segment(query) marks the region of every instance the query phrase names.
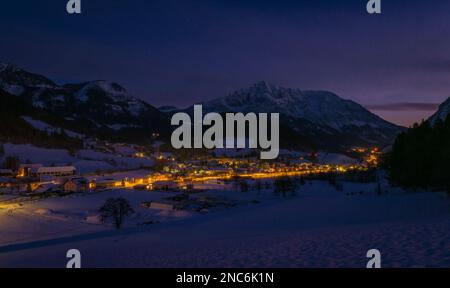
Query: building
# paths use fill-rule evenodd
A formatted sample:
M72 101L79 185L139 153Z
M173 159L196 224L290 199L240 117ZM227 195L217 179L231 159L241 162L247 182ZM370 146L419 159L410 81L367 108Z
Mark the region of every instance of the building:
M79 177L81 178L73 178L69 180L63 185L64 191L69 192L86 192L90 191L90 187L89 182L86 178Z
M27 189L26 187L27 192L31 192L35 194L46 193L50 192L57 193L61 192L63 187L59 184L54 183L50 182L45 182L47 183L40 183L37 185L32 185L31 183L29 187L27 184ZM32 191L28 191L29 188Z
M39 168L40 168L44 166L41 164L22 164L19 166L18 175L20 177L26 177L34 175L36 175L37 172Z
M47 176L58 177L63 177L72 176L76 174L76 168L73 166L61 166L57 167L42 167L38 168L35 174L30 176L43 177Z
M105 189L109 189L119 187L121 186L122 182L111 178L106 178L108 179L103 179L93 180L90 184L91 189L100 189L98 190Z
M177 183L173 181L156 181L152 183L151 182L151 186L152 190L166 190L164 191L172 190L176 190L179 188L178 183Z
M0 177L13 177L14 175L13 171L10 169L0 169Z
M17 184L17 180L10 177L0 177L0 188L9 187L10 187Z
M165 200L160 200L156 201L152 201L150 204L149 208L153 209L164 210L179 210L183 209L183 205L180 203L175 201Z

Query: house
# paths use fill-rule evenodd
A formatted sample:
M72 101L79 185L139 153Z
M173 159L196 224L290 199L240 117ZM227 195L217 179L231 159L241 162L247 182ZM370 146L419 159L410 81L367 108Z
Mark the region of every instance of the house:
M164 190L166 191L171 190L176 190L179 188L177 183L173 181L156 181L151 184L152 190Z
M61 192L62 188L60 184L56 184L51 182L45 182L47 183L39 184L38 186L34 188L32 186L34 185L27 186L26 190L28 190L28 187L30 187L32 193L37 194L43 193L54 192L56 193Z
M63 187L65 192L85 192L90 191L90 187L89 182L86 178L79 177L81 178L73 178L69 180L65 183Z
M105 178L107 179L103 179L95 180L90 184L91 188L100 189L108 189L118 187L119 182L121 184L119 181L111 178Z
M12 170L10 169L0 169L0 177L13 177L14 174Z
M35 176L39 177L48 176L59 177L72 176L76 174L76 168L73 166L61 166L57 167L42 167L38 168L35 174Z
M16 184L17 183L16 179L12 179L11 177L0 177L0 187L10 187Z
M148 208L162 210L179 210L183 209L183 205L180 203L175 201L165 200L159 200L157 201L152 201L148 207Z

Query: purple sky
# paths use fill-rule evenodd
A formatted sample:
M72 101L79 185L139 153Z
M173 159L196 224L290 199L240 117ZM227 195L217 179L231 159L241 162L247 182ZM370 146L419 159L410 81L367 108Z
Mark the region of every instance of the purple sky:
M103 79L118 82L134 94L145 99L155 106L168 105L186 106L193 103L223 96L237 89L247 87L258 81L263 80L286 87L332 91L343 97L357 101L388 120L407 125L433 113L437 104L443 102L450 94L450 1L446 0L383 0L383 15L370 15L365 12L366 0L348 0L342 1L320 0L303 1L211 0L112 1L82 0L84 14L76 16L65 14L65 1L3 1L0 5L0 61L13 63L31 71L41 73L61 83Z

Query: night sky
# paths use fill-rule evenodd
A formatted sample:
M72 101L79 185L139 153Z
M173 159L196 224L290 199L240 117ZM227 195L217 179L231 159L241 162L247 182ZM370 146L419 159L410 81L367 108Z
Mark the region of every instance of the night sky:
M59 83L76 82L103 79L118 82L135 95L144 99L156 106L165 105L186 106L193 103L227 95L235 89L247 87L258 81L263 80L285 87L332 91L343 97L357 101L388 120L407 125L433 113L437 103L443 102L450 94L450 0L383 0L383 15L368 15L365 9L367 0L312 0L308 1L198 0L129 1L121 0L82 0L82 15L68 15L65 10L67 0L13 0L2 0L0 6L0 61L12 63L31 71L45 75Z

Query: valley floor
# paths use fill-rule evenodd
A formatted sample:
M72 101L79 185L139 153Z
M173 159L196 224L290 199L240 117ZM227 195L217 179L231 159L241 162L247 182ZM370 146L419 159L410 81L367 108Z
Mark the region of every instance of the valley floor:
M239 203L236 207L212 210L205 214L189 211L174 212L158 211L139 207L140 202L168 196L168 194L128 190L119 190L88 195L49 199L15 206L0 210L0 267L65 267L67 250L75 248L81 250L83 267L365 267L368 260L366 256L367 250L380 249L383 267L450 267L450 197L440 193L404 193L393 188L385 189L386 195L375 195L375 184L344 183L344 191L337 191L325 182L314 182L300 187L295 196L281 197L269 191L243 193L226 190L216 190L204 192L211 196L231 198ZM128 198L137 212L126 224L122 230L117 231L95 221L95 212L106 198L119 195ZM150 220L158 220L158 224L138 225Z

